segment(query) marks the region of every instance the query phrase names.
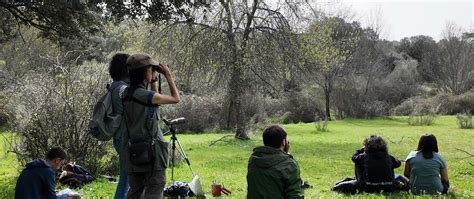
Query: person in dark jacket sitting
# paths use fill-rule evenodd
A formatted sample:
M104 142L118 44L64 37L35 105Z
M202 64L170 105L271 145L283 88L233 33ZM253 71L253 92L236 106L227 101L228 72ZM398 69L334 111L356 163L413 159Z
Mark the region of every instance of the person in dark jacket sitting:
M35 199L39 198L46 199L56 199L55 185L56 187L56 171L60 169L64 163L66 158L66 153L60 148L51 148L48 152L46 156L46 160L40 159L29 162L25 167L18 178L15 190L15 199Z
M352 157L352 160L355 164L355 172L359 187L366 192L372 193L377 192L394 192L394 169L400 167L401 162L392 156L388 154L388 151L386 143L379 135L373 135L363 141L364 147L356 152Z
M297 163L289 153L289 142L287 138L287 134L281 126L277 125L271 125L264 130L263 137L264 146L256 147L253 151L248 163L247 184L247 198L252 199L273 199L304 198L303 192L301 187L302 183L300 176L300 171Z

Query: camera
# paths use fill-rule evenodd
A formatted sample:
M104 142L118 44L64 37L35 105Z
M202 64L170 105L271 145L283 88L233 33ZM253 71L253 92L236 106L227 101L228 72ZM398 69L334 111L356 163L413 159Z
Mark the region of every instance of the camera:
M158 72L160 68L160 66L158 65L152 65L152 69L154 72Z

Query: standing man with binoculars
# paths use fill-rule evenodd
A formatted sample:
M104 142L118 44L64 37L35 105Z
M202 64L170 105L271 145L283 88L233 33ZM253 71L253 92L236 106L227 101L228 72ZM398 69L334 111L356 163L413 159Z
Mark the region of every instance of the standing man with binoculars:
M127 198L159 198L163 198L163 192L166 182L166 169L168 165L169 154L168 147L169 143L164 141L159 125L158 105L165 104L174 104L179 102L180 97L174 81L167 66L154 60L147 54L140 53L131 55L127 60L127 64L129 69L130 83L124 103L125 107L124 116L127 129L123 136L125 165L127 170L130 188ZM158 92L158 85L156 75L160 74L164 76L169 86L171 95L164 95Z

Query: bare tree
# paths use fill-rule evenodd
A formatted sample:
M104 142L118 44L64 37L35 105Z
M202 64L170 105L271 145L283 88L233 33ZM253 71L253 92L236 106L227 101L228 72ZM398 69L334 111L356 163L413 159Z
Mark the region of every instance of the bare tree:
M242 111L242 101L248 89L254 86L246 77L250 75L254 75L269 86L275 87L265 79L264 74L268 74L268 72L261 73L261 70L256 70L255 66L256 62L251 61L255 41L269 35L275 35L282 32L290 33L292 29L286 16L298 13L298 7L293 6L291 2L281 1L269 3L261 0L243 1L220 0L211 3L207 8L201 7L192 12L192 20L181 21L176 19L173 24L186 24L201 29L220 38L224 38L223 43L226 50L222 56L226 58L216 71L215 77L223 81L219 81L226 84L225 116L226 124L227 127L235 130L235 137L239 139L248 139L245 122L246 118Z
M474 45L471 38L469 38L469 34L463 34L463 30L452 23L448 23L444 31L444 38L438 43L440 50L440 71L437 72L438 78L437 80L439 85L442 90L456 94L462 94L473 87L474 77Z

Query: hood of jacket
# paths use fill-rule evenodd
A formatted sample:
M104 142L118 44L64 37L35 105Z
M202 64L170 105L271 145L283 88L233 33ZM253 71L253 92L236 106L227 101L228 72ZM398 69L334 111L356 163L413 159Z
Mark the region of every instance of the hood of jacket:
M44 160L37 159L32 161L27 164L26 165L25 167L30 169L35 168L51 168L52 170L52 167Z
M265 146L261 146L254 149L249 161L249 165L252 166L260 168L269 168L282 162L288 159L290 159L293 157L280 149Z

